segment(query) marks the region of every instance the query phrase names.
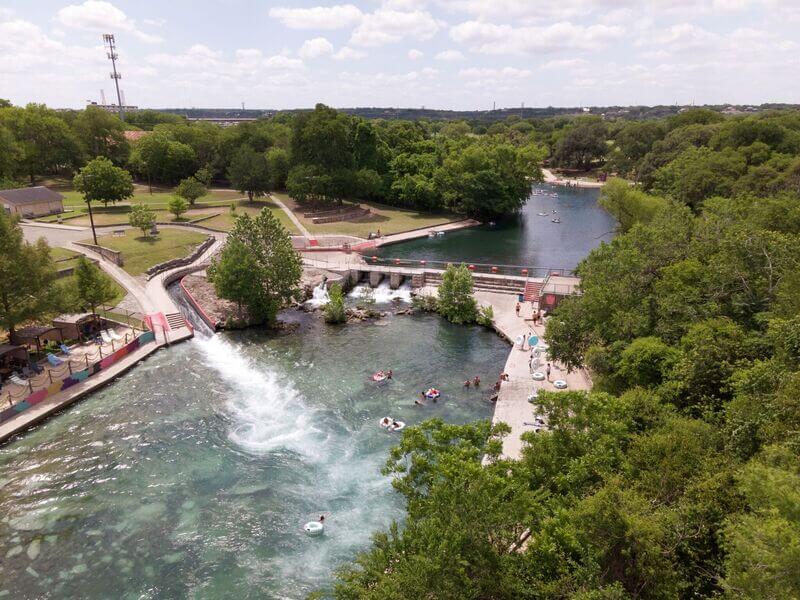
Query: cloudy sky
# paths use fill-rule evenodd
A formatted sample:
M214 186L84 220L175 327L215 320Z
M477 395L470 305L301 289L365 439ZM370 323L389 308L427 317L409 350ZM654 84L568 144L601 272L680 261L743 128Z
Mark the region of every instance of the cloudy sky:
M343 0L337 4L317 0L71 0L0 0L0 95L18 104L41 101L55 107L81 107L87 99L99 100L101 88L110 99L113 86L100 35L107 32L116 36L126 102L144 107L219 107L278 108L309 107L320 101L335 106L394 106L466 109L519 106L563 106L628 104L800 102L800 0Z

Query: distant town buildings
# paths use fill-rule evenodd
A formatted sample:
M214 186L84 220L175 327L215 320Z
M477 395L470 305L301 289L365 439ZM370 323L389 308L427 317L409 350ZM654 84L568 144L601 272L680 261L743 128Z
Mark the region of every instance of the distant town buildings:
M99 108L108 112L115 114L119 112L119 106L115 104L100 104L96 102L90 102L86 107L94 107ZM138 111L140 107L133 105L123 105L123 110L125 113Z

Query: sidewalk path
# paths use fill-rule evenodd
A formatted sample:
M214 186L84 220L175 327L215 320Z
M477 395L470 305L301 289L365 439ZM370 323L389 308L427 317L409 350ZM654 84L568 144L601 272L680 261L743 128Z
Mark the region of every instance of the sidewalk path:
M278 198L270 194L269 199L281 208L295 225L304 237L310 240L314 238L292 211Z
M504 422L511 427L511 432L503 441L503 456L514 459L521 458L523 443L520 438L521 434L534 429L532 424L536 415L534 411L535 406L527 401L533 390L557 391L552 382L559 379L565 380L570 391L591 389L591 381L584 370L569 372L557 363L551 363L551 374L550 381L534 381L529 366L530 352L526 344L524 352L518 345L513 345L503 371L509 375L508 381L502 383L496 404L493 419L493 423ZM532 324L533 309L530 303L522 303L522 309L518 317L515 311L517 297L512 294L504 294L481 291L476 291L474 295L480 304L491 305L494 312L494 324L496 329L512 343L519 334L527 337L529 332L536 334L542 340L545 326ZM545 372L547 357L543 355L541 372Z

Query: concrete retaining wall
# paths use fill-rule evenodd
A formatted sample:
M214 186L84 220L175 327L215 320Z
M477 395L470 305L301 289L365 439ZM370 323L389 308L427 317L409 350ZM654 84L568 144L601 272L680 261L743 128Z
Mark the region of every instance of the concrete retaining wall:
M81 242L74 242L75 244L89 249L101 255L102 257L119 266L123 266L124 264L122 253L102 246Z

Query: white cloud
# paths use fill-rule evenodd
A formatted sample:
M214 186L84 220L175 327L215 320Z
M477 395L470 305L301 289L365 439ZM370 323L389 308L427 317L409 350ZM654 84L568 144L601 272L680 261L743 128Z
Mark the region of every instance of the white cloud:
M505 67L500 69L494 68L482 68L472 67L459 70L458 76L468 78L482 77L480 78L507 79L518 79L530 77L532 72L526 69L520 69L513 67Z
M358 50L353 49L347 46L343 46L339 51L332 55L332 58L336 60L355 60L364 58L368 55L366 53Z
M508 25L499 25L478 21L468 21L450 28L450 37L457 42L467 44L473 51L488 54L527 54L535 52L555 52L561 50L577 50L596 51L603 48L610 42L622 38L625 29L618 26L596 25L586 26L578 25L568 22L560 22L545 26L533 26L515 27Z
M102 33L112 33L118 31L128 32L141 41L147 43L157 43L163 40L159 36L146 33L138 29L134 20L128 18L125 13L109 2L101 0L86 0L83 4L75 5L69 5L59 10L55 16L58 23L71 28Z
M584 59L560 59L558 60L553 60L549 61L542 66L543 69L554 70L570 70L584 67L589 65L588 61Z
M440 61L460 61L465 59L464 55L459 50L446 50L438 53L434 58Z
M417 49L410 49L407 54L408 58L411 60L416 60L420 59L424 57L424 53L421 51Z
M350 44L358 46L374 47L401 41L405 38L410 38L420 40L427 40L431 38L439 31L443 24L434 18L430 13L423 11L399 11L387 9L379 9L373 13L366 15L353 32L350 39Z
M269 10L269 16L279 20L285 26L292 29L336 29L350 27L359 23L364 16L361 10L353 4L343 4L345 5L321 6L302 8L275 7Z
M304 64L302 60L288 57L284 55L275 55L266 59L263 64L267 69L284 70L294 70L303 68Z
M313 59L333 53L334 47L325 37L318 37L305 41L298 52L300 57L306 59Z

